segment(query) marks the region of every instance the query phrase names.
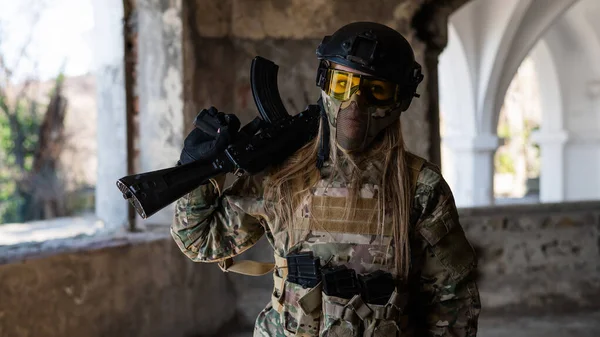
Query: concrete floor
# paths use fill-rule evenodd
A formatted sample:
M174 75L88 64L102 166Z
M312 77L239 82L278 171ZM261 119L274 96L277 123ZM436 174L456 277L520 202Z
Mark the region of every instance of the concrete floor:
M600 312L595 312L591 313L583 313L555 316L527 317L481 317L478 336L483 337L585 337L600 337Z
M497 316L499 317L481 317L479 323L479 328L478 337L600 337L600 312L596 312L557 316L521 317ZM228 337L252 337L252 332L249 327L245 332L238 332L231 334L227 334Z

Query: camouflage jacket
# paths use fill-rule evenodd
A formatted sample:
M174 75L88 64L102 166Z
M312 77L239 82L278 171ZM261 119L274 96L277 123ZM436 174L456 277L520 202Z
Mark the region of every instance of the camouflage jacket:
M318 289L307 289L286 280L280 269L274 271L275 286L273 299L259 315L255 327L255 336L433 336L476 336L480 307L479 294L474 278L477 258L460 225L452 193L437 167L426 162L418 174L411 216L411 273L405 289L398 290L399 302L382 306L350 302L346 299L326 295ZM311 224L311 212L320 212L320 207L336 207L330 203L324 206L324 197L334 201L345 194L344 185L327 183L322 179L300 209L291 234L285 225L268 218L264 206L262 177L240 177L220 195L212 184L203 185L177 201L175 218L171 230L172 237L185 255L196 262L216 262L240 254L266 235L277 256L284 256L291 251L310 251L331 265L345 265L356 270L357 274L383 269L394 273L393 252L389 245L391 237L386 235L384 243L373 233L354 233L319 230L318 225ZM361 204L367 210L379 188L367 180L361 192ZM305 300L310 297L317 304L308 309Z

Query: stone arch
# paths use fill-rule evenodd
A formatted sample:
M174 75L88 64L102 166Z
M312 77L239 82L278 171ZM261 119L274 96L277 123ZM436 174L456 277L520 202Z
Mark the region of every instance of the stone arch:
M476 0L464 6L451 17L449 33L457 35L456 40L462 48L454 47L457 51L448 53L448 57L453 54L455 64L460 66L461 62L467 62L467 71L453 68L445 69L442 55L440 63L440 81L444 82L444 76L453 76L457 78L469 77L471 81L464 81L464 87L458 88L458 81L451 93L458 96L447 100L443 83L440 92L442 110L454 103L454 109L469 110L473 111L468 113L459 111L463 117L472 115L474 123L473 128L467 127L463 123L455 134L460 134L460 137L445 137L444 142L450 154L445 157L454 158L461 167L450 173L447 167L444 172L449 174L449 181L461 186L455 193L458 205L486 205L494 203L493 190L493 157L499 143L496 133L498 119L504 96L520 64L547 29L573 5L580 0L569 0L549 3L529 0L522 1L492 0ZM455 104L463 100L468 100L469 104L459 109ZM450 129L446 134L455 136ZM450 44L447 51L453 51Z
M484 126L489 125L491 133L495 133L500 112L506 92L519 66L547 29L558 19L574 4L580 0L570 0L566 1L542 2L536 1L530 2L527 6L514 31L514 35L506 35L506 47L498 53L489 81L489 84L483 102L482 110L484 118ZM491 119L486 121L486 117Z
M480 128L481 132L495 135L498 116L495 113L494 107L496 97L494 94L497 90L499 81L503 74L505 66L513 54L515 38L521 35L520 30L523 20L532 5L533 1L528 0L517 2L503 31L496 32L498 41L493 55L489 55L486 59L482 60L483 66L481 80L479 84L479 88L477 106L480 118ZM515 68L509 79L512 79L517 69Z
M549 124L542 125L540 146L546 142L546 146L554 149L555 153L563 156L562 161L553 163L562 169L562 175L554 177L555 182L562 180L562 189L556 191L546 200L555 201L595 199L600 198L600 177L596 174L600 169L600 96L600 66L596 61L600 52L600 42L597 37L600 27L591 15L600 9L593 1L583 0L554 25L544 37L544 41L555 63L560 89L563 109L561 117L547 120ZM562 137L549 137L554 132Z
M465 126L469 134L476 132L475 117L474 90L471 78L472 74L461 38L453 24L450 24L448 30L448 44L445 50L440 56L439 66L440 72L439 76L440 94L440 111L445 114L444 116L449 126L447 134L449 136L458 129L465 133ZM455 127L455 121L460 122L460 127ZM458 90L459 94L455 94Z
M562 130L564 126L563 121L563 113L564 109L562 95L561 81L555 61L546 39L540 39L530 54L530 55L536 67L536 75L539 83L542 108L543 112L542 128L549 131Z

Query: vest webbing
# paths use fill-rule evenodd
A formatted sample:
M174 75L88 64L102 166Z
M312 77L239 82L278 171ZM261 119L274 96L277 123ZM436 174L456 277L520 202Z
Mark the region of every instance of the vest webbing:
M268 263L249 260L234 261L232 257L223 260L217 263L223 272L232 272L250 276L261 276L273 271L276 267L282 271L285 271L285 277L282 273L283 281L287 275L287 263L286 259L275 254L275 263ZM294 227L305 230L310 229L321 230L331 232L343 232L355 234L362 234L366 235L377 234L376 227L370 223L367 225L358 225L354 223L341 222L337 221L322 221L314 222L307 219ZM411 184L411 191L415 192L418 176L426 160L406 151ZM324 206L331 203L333 207L337 201L333 199L316 199L324 203ZM367 207L373 202L364 200L358 203L364 203ZM391 233L383 233L388 235Z

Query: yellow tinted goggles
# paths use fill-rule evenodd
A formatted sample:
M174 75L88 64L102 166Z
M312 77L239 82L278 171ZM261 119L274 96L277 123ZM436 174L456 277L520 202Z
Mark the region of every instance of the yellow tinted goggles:
M347 101L355 93L360 89L361 95L365 95L369 104L380 106L388 106L393 105L396 101L398 89L398 84L368 76L356 74L336 69L328 69L327 74L327 81L324 89L326 93L332 97L341 101Z

